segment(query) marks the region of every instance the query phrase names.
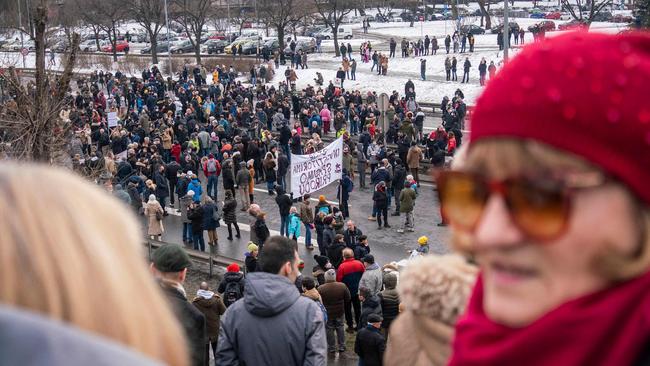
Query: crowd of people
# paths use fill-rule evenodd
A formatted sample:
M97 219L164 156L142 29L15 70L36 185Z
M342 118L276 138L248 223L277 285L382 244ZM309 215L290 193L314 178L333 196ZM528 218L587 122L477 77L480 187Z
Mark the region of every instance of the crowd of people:
M364 149L375 109L373 93L354 104L354 94L336 88L290 94L288 87L246 87L224 75L223 84L200 87L184 76L169 84L156 69L144 71L142 80L104 73L104 83L79 80L79 90L59 116L78 132L69 138L74 169L92 174L103 187L64 170L37 164L0 164L0 230L3 234L0 271L0 363L26 365L45 364L206 365L211 351L217 365L325 365L330 356L347 351L346 332L354 335L354 349L361 365L447 364L452 365L648 365L650 260L650 144L650 113L640 89L650 83L649 35L631 32L617 35L586 33L561 35L527 48L487 86L472 115L472 142L436 179L442 213L453 229L450 249L458 254L430 255L427 237L419 237L408 262L380 265L355 221L344 222L346 206L333 207L324 197L312 208L309 198L295 206L278 172L282 157L302 148L297 128L316 136L342 131L349 120L340 119L340 130L331 114L366 106L357 144L346 130L348 151L361 151L378 183L373 188L375 219L385 229L389 181L395 193L395 179L386 179L392 165L393 177L423 139L407 121L415 102L414 88L406 84L403 99L396 93L392 104L400 124L397 138L411 140L405 158L377 158L389 135L377 128ZM136 214L147 212L150 221L164 221L168 198L186 198L190 233L195 234L195 208L209 205L221 176L227 196L238 196L253 220L263 223L265 214L255 200L246 201L247 186L260 172L286 221L285 236L273 236L255 223L243 267L232 263L220 283L202 282L194 295L185 288L192 261L183 245L164 244L151 253L147 264ZM461 91L443 104L445 125L434 134L447 137L447 150L459 146L465 110ZM305 274L297 246L301 228L318 230L317 216L324 222L312 275ZM418 197L417 166L398 196ZM536 67L558 64L542 74L530 74L532 59ZM223 208L212 211L213 220L228 222ZM211 182L204 193L198 174ZM2 115L11 117L12 106L3 106ZM302 93L315 104L300 105ZM266 150L259 168L254 157ZM270 109L271 120L256 121ZM293 112L296 133L287 125ZM128 190L121 193L117 185L127 182ZM503 98L503 90L512 91L513 98ZM179 174L168 174L175 163ZM611 108L624 100L625 108ZM221 90L211 96L210 86Z

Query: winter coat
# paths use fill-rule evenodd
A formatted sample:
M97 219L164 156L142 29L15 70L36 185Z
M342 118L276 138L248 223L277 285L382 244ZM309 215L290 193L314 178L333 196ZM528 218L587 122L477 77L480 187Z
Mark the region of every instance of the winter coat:
M328 226L324 228L323 233L323 246L326 251L330 245L332 245L334 238L335 234L336 234L333 228L329 226Z
M199 205L188 209L188 219L190 219L192 224L192 234L196 235L197 234L202 234L203 228L203 206Z
M293 204L291 197L287 194L282 191L280 191L284 193L277 192L279 193L276 198L275 200L278 206L280 215L285 216L289 215L290 209L292 206L292 202Z
M256 235L254 243L258 245L261 253L263 245L270 235L269 230L264 220L259 218L255 221L253 229Z
M375 185L382 181L388 185L391 181L391 175L389 171L382 166L382 167L379 168L375 170L371 176L371 183Z
M325 365L327 348L323 315L318 305L310 299L300 295L294 284L285 277L263 272L256 272L248 275L245 280L244 298L231 306L223 318L215 365L281 365L285 366L298 365Z
M386 339L379 330L371 325L367 325L358 331L356 336L355 345L355 352L359 357L362 362L363 366L379 366L383 365L383 358L386 347Z
M193 299L192 304L200 311L204 314L206 321L206 327L208 339L211 342L216 342L218 338L220 322L220 318L226 310L226 308L220 296L211 291L199 290L196 297Z
M355 259L359 260L363 260L363 259L366 255L370 253L370 246L356 245L353 250Z
M211 202L202 205L203 213L203 223L202 221L203 230L216 230L220 225L219 221L214 219L215 211L218 212L218 207L215 203Z
M250 179L250 174L248 170L244 167L241 167L238 172L237 172L235 181L238 187L243 189L244 188L248 188L248 184Z
M368 320L368 316L372 314L376 314L380 316L382 315L382 311L379 298L376 294L364 299L361 305L361 312L358 324L357 325L357 330L360 330L367 325Z
M328 319L336 319L340 318L344 315L345 303L351 300L350 292L345 284L338 282L328 282L318 287L318 291L321 296L322 302L327 311Z
M310 224L314 222L314 216L310 205L309 205L305 202L303 202L300 206L299 211L300 217L302 222L306 224Z
M405 188L401 190L399 197L400 205L400 212L405 213L412 212L414 208L416 197L417 197L414 189L410 188Z
M237 203L236 199L233 197L225 200L224 203L222 210L222 217L225 223L235 223L237 222L236 211Z
M327 255L334 268L338 268L343 260L343 250L347 247L345 247L344 243L339 242L335 242L327 247Z
M234 173L231 165L224 165L223 169L222 170L222 175L223 185L224 189L233 189L235 184Z
M451 354L455 323L459 315L464 313L476 277L477 269L458 256L425 256L410 262L407 270L400 274L399 291L400 299L406 306L405 310L392 322L385 359L385 365L412 365L416 366L435 365L446 365Z
M206 329L206 324L205 315L187 300L186 296L177 289L161 282L162 289L179 323L183 329L185 334L184 338L187 342L190 359L192 366L203 366L205 362L205 346L208 340Z
M169 185L167 180L164 175L157 171L154 175L154 182L156 186L155 190L155 194L158 199L162 198L170 196L169 195Z
M397 281L397 276L394 274L389 274L384 276L384 284L386 289L379 294L380 301L382 309L382 313L383 319L382 328L389 329L393 321L399 314L400 297L396 289Z
M300 237L300 216L298 216L298 214L293 213L289 215L289 237L292 238L296 235L296 239Z
M150 236L156 236L161 235L164 231L162 220L158 220L156 216L156 212L159 212L161 214L165 212L158 201L150 203L146 203L144 206L144 213L148 218L148 230L147 234Z
M249 252L245 253L245 265L247 273L250 273L258 271L258 261L257 257L253 257Z
M337 282L343 282L347 286L350 291L351 296L358 296L359 283L363 273L365 269L364 265L359 261L352 258L344 260L341 264L337 270L336 276Z
M384 191L375 190L373 194L373 199L375 207L380 210L383 209L387 208L388 199L387 195L388 194Z
M201 202L202 188L200 181L198 179L194 179L189 183L188 187L188 191L191 190L195 192L195 193L193 197L194 202Z
M346 247L353 249L358 245L358 238L364 233L357 227L356 226L354 230L346 229L344 232L344 240L346 244Z
M406 162L408 167L412 169L414 169L419 168L421 155L422 155L422 152L420 148L416 146L412 146L409 150L407 154Z
M397 191L403 189L405 180L407 175L406 172L405 168L401 165L397 165L394 167L392 183L393 188Z
M358 287L364 287L370 290L370 291L373 296L378 294L382 290L383 282L383 274L381 268L375 263L368 266L362 276Z

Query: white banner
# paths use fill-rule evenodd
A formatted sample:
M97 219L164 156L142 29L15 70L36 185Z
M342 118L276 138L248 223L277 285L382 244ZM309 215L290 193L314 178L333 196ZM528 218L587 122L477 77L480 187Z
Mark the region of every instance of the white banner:
M317 191L323 188L338 179L341 179L342 175L343 138L340 137L322 150L308 155L297 155L291 154L291 190L295 198Z
M108 127L117 127L118 125L118 123L117 112L109 112L108 111L107 116Z

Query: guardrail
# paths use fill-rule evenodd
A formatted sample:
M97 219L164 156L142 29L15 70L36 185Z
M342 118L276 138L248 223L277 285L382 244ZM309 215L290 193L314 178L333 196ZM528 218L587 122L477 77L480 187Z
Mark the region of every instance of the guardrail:
M245 274L246 273L246 269L244 261L220 255L211 251L209 252L204 252L184 247L191 260L198 262L209 264L209 277L213 277L213 267L216 265L222 267L226 267L232 263L237 263ZM148 257L151 262L153 251L163 245L169 243L150 239L144 242L144 244L148 249ZM209 248L216 248L208 245Z

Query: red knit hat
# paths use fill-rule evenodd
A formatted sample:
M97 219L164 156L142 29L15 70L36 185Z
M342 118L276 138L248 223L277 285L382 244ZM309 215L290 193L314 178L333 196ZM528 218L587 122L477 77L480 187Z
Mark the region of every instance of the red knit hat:
M238 264L237 263L233 263L226 267L227 272L239 272L240 270L240 268Z
M644 201L650 204L650 104L648 88L650 84L650 35L636 32L614 35L580 32L572 32L528 46L491 81L479 99L472 117L471 138L473 142L492 137L515 137L535 140L578 155L598 166L624 183Z

